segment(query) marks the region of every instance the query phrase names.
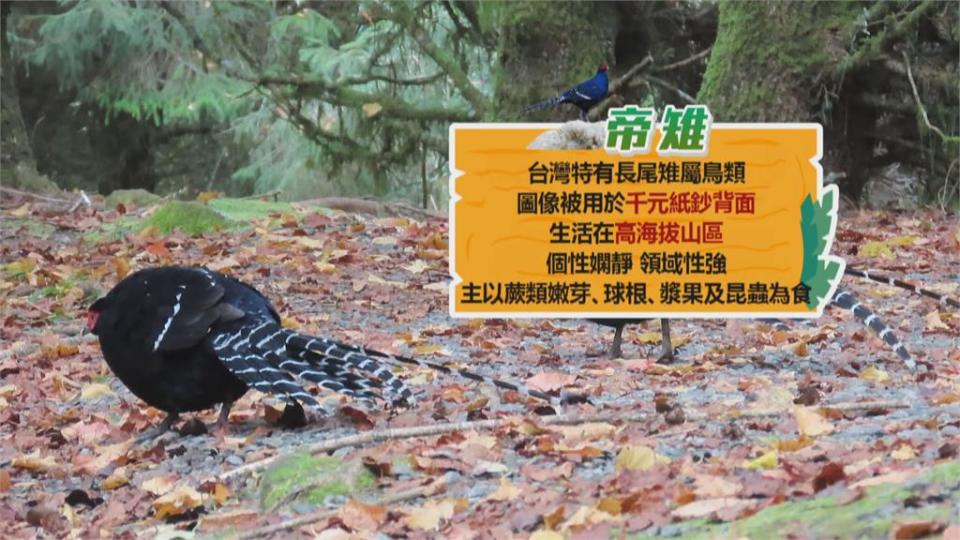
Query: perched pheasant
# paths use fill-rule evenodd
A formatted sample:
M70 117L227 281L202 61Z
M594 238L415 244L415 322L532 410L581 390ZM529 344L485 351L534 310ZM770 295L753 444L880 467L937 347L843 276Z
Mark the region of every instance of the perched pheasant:
M279 396L290 402L318 405L313 395L302 387L297 379L355 397L386 400L397 403L410 401L412 392L384 364L355 347L324 338L308 336L281 327L279 315L267 299L254 288L235 279L204 268L162 267L142 270L129 275L89 308L87 328L98 336L105 361L120 380L138 397L169 414L151 436L168 430L181 412L203 410L222 403L219 424L226 424L231 404L251 388Z
M525 112L543 109L565 103L573 104L580 109L580 119L585 121L589 119L588 114L590 109L602 101L608 95L608 87L607 64L603 63L599 66L595 75L591 78L550 99L530 105L526 108Z

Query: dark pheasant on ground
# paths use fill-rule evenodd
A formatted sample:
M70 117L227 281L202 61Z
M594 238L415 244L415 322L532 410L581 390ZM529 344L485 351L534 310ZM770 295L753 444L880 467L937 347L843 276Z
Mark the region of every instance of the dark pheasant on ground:
M608 353L610 358L618 358L623 356L622 351L622 334L625 326L629 324L643 323L651 319L609 318L598 318L596 319L588 319L592 322L600 325L615 328L614 338ZM675 359L670 334L669 319L660 319L661 331L661 352L658 358L658 362L669 363Z
M314 383L324 388L367 400L379 398L395 403L410 401L411 392L386 366L356 347L323 338L304 335L281 327L281 318L268 300L253 287L230 277L202 268L164 267L141 270L126 277L89 309L87 328L98 336L104 357L112 371L135 395L169 415L151 436L167 430L182 412L202 410L221 404L220 423L225 424L231 405L251 387L295 403L318 405L314 397L301 386L297 379Z

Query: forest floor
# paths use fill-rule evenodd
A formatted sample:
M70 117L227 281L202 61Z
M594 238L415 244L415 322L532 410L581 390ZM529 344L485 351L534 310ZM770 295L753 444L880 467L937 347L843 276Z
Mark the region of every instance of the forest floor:
M847 276L842 283L891 325L927 373L912 372L884 343L844 310L830 309L818 321L789 321L786 331L758 321L681 320L671 323L679 361L657 365L658 323L627 327L623 359L605 358L613 331L581 320L456 320L448 317L447 223L350 215L294 205L255 203L231 206L221 230L196 236L159 232L162 222L140 229L142 208L68 211L26 200L3 209L0 239L0 538L39 536L189 538L199 536L370 538L379 534L415 538L606 538L610 537L781 538L960 536L960 315L913 293ZM451 363L548 391L563 389L589 395L592 403L565 406L564 413L582 420L563 426L533 412L541 403L428 370L407 369L400 372L416 392L416 407L400 411L375 410L327 393L306 428L286 429L277 402L252 390L235 405L227 432L212 434L194 423L151 442L135 446L133 438L161 420L163 413L145 406L114 378L102 359L96 337L83 334L86 307L131 270L164 264L204 265L250 282L272 300L290 327L386 351ZM960 224L938 212L892 214L863 212L842 216L834 251L854 267L880 269L957 297L960 290ZM310 454L312 444L399 428L379 443L347 438L320 458ZM436 434L413 437L401 429L433 425ZM445 423L498 420L497 425L467 424L440 434ZM217 412L195 415L209 426Z

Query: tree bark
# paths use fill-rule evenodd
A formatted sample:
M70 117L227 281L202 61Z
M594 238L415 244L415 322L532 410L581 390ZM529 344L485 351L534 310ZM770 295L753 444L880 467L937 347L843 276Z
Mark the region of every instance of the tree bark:
M12 59L7 38L7 28L14 2L1 2L0 9L2 52L0 75L0 131L3 135L3 143L0 149L0 182L10 184L18 166L35 170L36 164L30 147L29 140L21 112L16 81L16 65Z
M600 63L613 64L613 52L618 13L615 3L597 2L484 2L478 6L489 29L498 36L497 52L498 62L495 71L493 108L487 119L499 121L562 121L578 118L578 113L575 107L563 105L551 110L533 113L522 113L525 106L554 96L573 85L594 75Z
M833 2L722 2L720 6L718 34L698 97L698 102L708 105L716 121L731 122L798 122L818 120L816 76L829 64L835 64L846 55L843 37L847 35L847 29L861 8L855 3Z

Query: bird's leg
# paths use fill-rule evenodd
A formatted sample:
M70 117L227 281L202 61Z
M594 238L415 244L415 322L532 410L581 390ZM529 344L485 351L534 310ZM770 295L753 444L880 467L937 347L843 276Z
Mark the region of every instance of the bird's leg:
M215 436L220 436L225 435L228 430L229 424L229 415L233 402L231 401L224 401L221 406L217 421L211 434Z
M172 426L178 418L178 413L174 412L170 412L164 420L160 424L137 437L135 442L141 443L157 437L165 433L172 428Z
M233 401L224 401L221 406L220 411L216 425L217 428L224 428L228 426L229 420L229 416L230 410L233 404Z
M662 340L661 345L661 353L658 359L659 363L671 363L675 358L670 335L669 320L667 319L660 319Z
M619 358L623 357L621 348L622 340L622 333L625 325L620 325L615 328L615 333L611 347L609 353L609 357L612 359Z

